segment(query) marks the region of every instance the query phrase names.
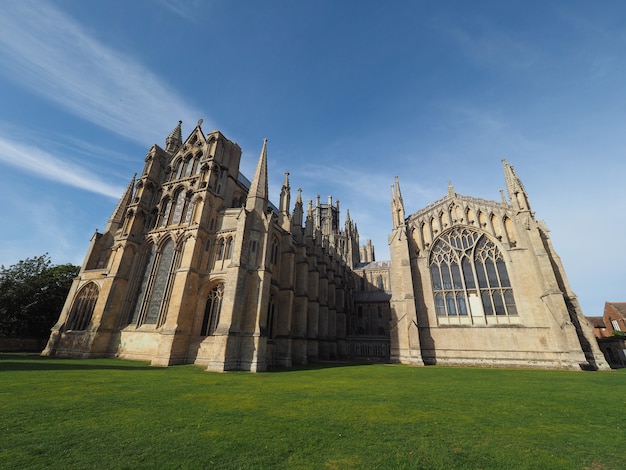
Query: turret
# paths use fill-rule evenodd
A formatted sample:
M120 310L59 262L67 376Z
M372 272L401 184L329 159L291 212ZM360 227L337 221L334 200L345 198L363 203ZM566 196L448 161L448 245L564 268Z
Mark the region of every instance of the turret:
M182 146L182 131L181 127L183 122L179 120L178 124L171 132L166 139L166 151L173 154Z
M292 223L292 227L302 227L303 221L303 203L301 193L302 195L302 189L298 187L298 193L296 201L293 212Z
M110 232L114 232L120 228L123 222L128 207L132 201L132 197L136 178L136 174L134 174L126 190L122 196L110 218L105 229L105 233Z
M507 163L505 159L502 159L504 170L505 180L509 199L513 208L519 212L531 212L531 209L527 193L520 179L516 173L513 166Z
M264 142L255 172L247 198L246 203L246 211L256 211L262 213L266 212L268 204L268 192L267 169L267 139L264 139Z
M289 208L290 202L289 172L285 172L285 178L281 189L279 207L279 225L285 229L285 230L289 230L290 226Z
M405 214L402 196L399 183L398 176L395 176L395 183L392 187L392 200L391 204L392 212L392 221L394 229L404 225L405 221Z

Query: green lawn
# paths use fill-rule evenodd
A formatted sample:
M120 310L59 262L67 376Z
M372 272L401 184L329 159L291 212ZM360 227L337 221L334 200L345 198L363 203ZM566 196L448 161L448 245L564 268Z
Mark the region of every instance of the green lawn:
M626 370L609 372L577 372L371 365L322 367L255 374L241 372L209 373L196 366L153 368L138 362L114 360L67 360L25 355L0 354L0 468L20 469L31 468L366 468L464 468L609 469L626 468L625 445Z

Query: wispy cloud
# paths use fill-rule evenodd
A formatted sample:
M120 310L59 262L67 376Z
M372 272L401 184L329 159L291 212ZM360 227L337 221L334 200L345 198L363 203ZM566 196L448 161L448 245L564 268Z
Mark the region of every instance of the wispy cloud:
M14 141L0 134L0 162L37 175L42 178L114 198L119 198L123 191L123 187L112 185L102 180L99 176L76 164L58 158L40 148Z
M528 68L534 64L537 58L537 52L533 46L527 42L515 38L512 34L495 28L484 22L480 22L470 31L459 28L450 28L447 32L451 38L455 41L465 55L477 65L502 68L504 66L517 71Z
M199 111L187 104L181 96L150 70L130 56L106 46L86 32L76 21L46 2L25 1L4 3L0 20L0 73L50 100L86 120L142 144L162 139L164 133L170 131L178 119L193 123L201 116Z
M161 5L175 14L186 20L194 23L199 22L200 17L205 19L206 15L201 13L203 9L210 8L208 2L201 0L158 0Z

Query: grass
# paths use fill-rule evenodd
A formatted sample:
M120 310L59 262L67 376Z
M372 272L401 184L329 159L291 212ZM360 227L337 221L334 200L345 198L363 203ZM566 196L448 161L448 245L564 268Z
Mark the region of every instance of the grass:
M223 374L209 373L196 366L152 368L143 363L110 359L75 360L0 354L0 468L240 468L349 469L353 468L502 469L626 469L623 451L626 396L626 370L610 372L578 372L371 365L320 367L255 374L235 372Z

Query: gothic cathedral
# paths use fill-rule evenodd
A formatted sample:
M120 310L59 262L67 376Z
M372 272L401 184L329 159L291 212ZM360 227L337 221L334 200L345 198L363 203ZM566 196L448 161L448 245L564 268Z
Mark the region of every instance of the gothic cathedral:
M213 371L239 370L264 371L269 366L289 367L322 360L381 361L421 365L440 364L581 369L608 368L566 278L560 259L553 249L545 224L535 219L524 187L510 164L503 162L509 200L498 202L458 195L450 185L447 196L406 217L398 179L392 187L392 232L389 237L391 261L376 261L371 241L361 247L357 227L347 211L341 228L339 201L309 200L305 208L300 189L292 210L288 172L276 206L268 200L267 145L265 141L251 182L239 172L241 148L216 131L204 135L200 122L183 142L180 122L165 141L165 150L155 144L148 152L142 174L132 180L103 231L94 233L88 252L43 354L73 357L115 357L145 360L158 367L195 362Z

